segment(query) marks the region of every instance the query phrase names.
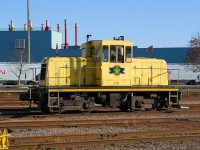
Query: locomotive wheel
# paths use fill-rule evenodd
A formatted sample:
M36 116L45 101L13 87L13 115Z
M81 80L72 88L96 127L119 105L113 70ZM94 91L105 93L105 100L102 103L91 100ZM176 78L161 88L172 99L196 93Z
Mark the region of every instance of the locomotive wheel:
M41 111L45 113L49 113L49 110L47 104L43 103L40 104Z
M158 110L167 109L169 108L169 104L166 100L165 102L165 98L163 97L159 98L156 98L154 101L154 109L160 111Z
M87 113L89 113L94 110L95 106L94 108L94 102L91 102L87 103L83 103L83 107L81 111Z
M44 106L43 104L41 108L42 112L52 114L59 114L63 112L63 108L61 104L59 108L49 108L47 104L44 104Z
M49 108L49 112L47 113L55 114L59 114L63 112L59 110L61 109L60 108Z
M81 112L87 114L93 111L94 109L92 107L91 109L87 109L86 111L86 109L82 109Z
M62 102L57 109L56 107L49 108L49 113L56 114L62 114L60 113L64 112L63 106Z
M127 112L129 108L128 105L128 101L126 101L122 103L121 104L119 108L121 111L126 112Z

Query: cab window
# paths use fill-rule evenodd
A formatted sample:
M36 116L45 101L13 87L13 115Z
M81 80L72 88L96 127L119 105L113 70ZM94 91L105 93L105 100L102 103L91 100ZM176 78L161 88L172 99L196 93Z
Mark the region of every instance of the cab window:
M45 80L46 71L46 67L47 65L46 64L42 64L41 67L40 81L41 80Z
M118 46L118 62L119 62L123 63L124 61L124 46Z
M96 58L96 62L100 62L100 48L98 48L96 52L97 56Z
M131 57L132 59L131 52L131 46L126 46L126 62L131 62Z
M91 48L91 55L94 55L95 53L95 47L93 45Z
M110 47L110 62L116 62L116 46L112 45Z
M108 62L108 47L109 46L105 45L103 47L103 62Z
M81 57L86 57L86 49L84 48L82 49L81 50Z

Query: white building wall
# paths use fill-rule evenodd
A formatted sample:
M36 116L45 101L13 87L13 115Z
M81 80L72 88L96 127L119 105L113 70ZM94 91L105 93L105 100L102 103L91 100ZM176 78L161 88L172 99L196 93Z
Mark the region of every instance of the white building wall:
M11 80L18 80L18 78L15 74L19 75L19 64L17 63L10 63L6 62L4 63L0 63L0 81ZM21 76L21 80L30 80L35 81L35 76L39 74L40 73L40 69L41 63L32 63L28 64L25 64L24 68L23 66L23 71Z
M200 72L194 72L190 69L194 66L193 65L177 64L168 64L167 66L169 70L169 76L170 80L187 80L189 81L194 80L198 82L200 82Z
M174 64L168 64L167 67L169 71L169 79L172 80L194 80L198 82L200 82L200 72L194 72L189 69L193 66L192 65ZM18 64L16 63L6 62L4 63L0 63L0 82L2 82L6 80L18 80L17 76L14 74L18 73L17 74L19 73ZM41 67L41 63L29 63L31 64L26 64L23 68L23 72L21 76L21 80L23 81L27 80L26 81L30 80L35 81L35 76L39 74L40 72Z

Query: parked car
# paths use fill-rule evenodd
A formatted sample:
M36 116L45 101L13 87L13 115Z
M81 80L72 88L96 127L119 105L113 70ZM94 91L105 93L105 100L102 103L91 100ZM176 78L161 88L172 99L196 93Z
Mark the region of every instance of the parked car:
M5 85L17 85L17 82L12 80L7 80L9 81L6 81L2 84Z

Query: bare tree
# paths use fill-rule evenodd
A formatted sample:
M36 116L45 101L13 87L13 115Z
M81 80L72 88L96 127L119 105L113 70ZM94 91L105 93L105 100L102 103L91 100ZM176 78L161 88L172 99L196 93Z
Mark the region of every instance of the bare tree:
M192 36L191 40L189 42L189 46L190 48L187 53L186 60L185 58L184 63L192 65L192 67L190 69L194 72L199 72L200 70L200 34L199 32L194 36Z
M11 69L11 71L18 79L18 84L20 85L21 76L24 72L24 67L27 63L28 59L27 55L23 49L17 49L13 58L16 63L16 67Z

